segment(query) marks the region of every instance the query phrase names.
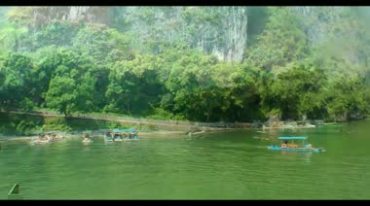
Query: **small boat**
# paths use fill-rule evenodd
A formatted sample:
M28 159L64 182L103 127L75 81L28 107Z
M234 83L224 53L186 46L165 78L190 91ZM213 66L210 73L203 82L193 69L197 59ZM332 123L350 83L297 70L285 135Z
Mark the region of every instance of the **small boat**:
M122 138L118 137L119 138L115 137L117 138L113 138L113 142L122 142L124 140Z
M64 136L56 133L50 132L51 133L46 133L46 136L51 139L49 140L52 142L56 142L64 140L65 138Z
M92 142L91 138L90 137L90 133L88 132L84 132L83 134L83 138L82 143L84 144L88 144Z
M120 136L115 136L107 135L107 133L104 137L104 141L107 142L120 142L124 141L124 138L118 137Z
M45 132L47 133L42 133L37 136L39 137L33 137L31 143L34 144L45 144L60 141L64 140L65 137L62 135L58 134L55 132Z
M82 142L82 143L87 144L91 143L93 141L89 138L84 138Z
M137 136L135 136L131 138L124 138L123 141L135 141L139 140L139 137Z
M278 145L269 145L267 148L270 150L280 151L297 152L325 152L325 149L321 148L315 148L310 144L306 144L307 137L300 136L296 137L291 136L289 137L278 137L278 139L283 141L283 142L280 146ZM302 144L300 146L296 144L294 144L294 140L303 140ZM289 143L289 141L292 141L292 143Z
M130 128L132 129L113 129L112 131L108 131L104 136L105 143L106 142L118 142L135 140L139 140L138 135L138 131L137 133L136 129Z
M113 142L113 138L110 136L107 135L107 133L104 137L104 141L107 142Z
M35 140L31 143L36 144L46 144L51 142L48 140Z
M51 139L47 138L48 139L40 137L35 137L37 138L32 138L31 143L32 144L46 144L51 142Z

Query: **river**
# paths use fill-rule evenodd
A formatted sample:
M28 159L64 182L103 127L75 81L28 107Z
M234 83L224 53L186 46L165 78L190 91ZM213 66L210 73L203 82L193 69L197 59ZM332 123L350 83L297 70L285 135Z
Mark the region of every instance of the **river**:
M359 121L348 123L327 125L311 129L274 131L262 133L256 129L248 129L208 134L190 138L144 138L138 141L105 144L102 138L97 138L89 145L83 145L80 139L72 139L45 145L32 145L23 141L2 141L0 153L0 199L7 199L7 193L14 183L19 183L22 199L193 199L370 199L370 193L370 126L370 121ZM285 153L267 150L267 145L275 142L278 135L303 135L309 137L309 141L313 146L324 147L327 151L323 153Z

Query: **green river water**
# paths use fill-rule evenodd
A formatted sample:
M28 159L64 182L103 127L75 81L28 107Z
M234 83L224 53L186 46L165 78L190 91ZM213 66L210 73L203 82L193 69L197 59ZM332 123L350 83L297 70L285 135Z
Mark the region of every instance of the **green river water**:
M83 145L80 139L73 139L46 145L31 145L24 141L2 141L0 153L0 199L8 199L7 193L14 183L19 183L22 199L192 199L370 199L370 120L349 123L323 126L317 128L294 131L283 131L263 133L251 129L223 132L190 138L180 137L168 138L144 138L139 141L105 144L102 138L97 138L91 145ZM285 153L267 150L266 146L275 142L274 138L280 135L307 135L312 146L325 147L326 153Z

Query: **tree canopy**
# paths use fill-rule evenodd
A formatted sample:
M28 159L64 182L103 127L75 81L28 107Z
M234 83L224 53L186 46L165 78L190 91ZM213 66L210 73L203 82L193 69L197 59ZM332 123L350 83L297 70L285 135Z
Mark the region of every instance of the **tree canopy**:
M243 121L266 120L272 115L278 115L283 119L323 119L336 121L363 118L369 113L370 98L369 87L370 71L368 67L370 34L366 19L368 8L350 8L242 7L160 7L156 8L116 7L102 11L102 17L111 19L98 22L65 20L66 10L54 10L55 15L39 7L15 7L0 11L0 75L0 109L10 110L15 109L31 110L35 108L49 108L68 115L74 112L111 112L136 116L161 116L165 118L177 118L195 121ZM241 61L233 61L233 56L241 56L239 45L245 49ZM35 11L44 20L33 18Z

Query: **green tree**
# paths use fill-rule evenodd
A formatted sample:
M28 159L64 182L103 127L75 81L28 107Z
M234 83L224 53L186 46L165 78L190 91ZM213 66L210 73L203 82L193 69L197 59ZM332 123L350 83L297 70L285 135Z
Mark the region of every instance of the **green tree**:
M251 64L270 71L274 67L284 66L286 64L290 62L304 59L309 50L309 46L307 44L307 38L303 30L298 17L287 8L282 8L270 8L270 12L266 27L262 33L257 37L257 41L255 45L247 51L247 61Z
M24 97L30 97L34 88L32 83L33 65L31 58L20 54L10 54L4 61L1 68L2 78L1 91L2 89L2 101L1 106L4 108L15 108L21 105Z
M327 99L328 118L335 121L346 121L350 119L361 119L365 117L365 114L369 114L369 101L370 103L369 87L365 86L363 78L359 77L355 77L341 76L331 86L326 95Z
M159 98L163 91L163 86L158 81L158 75L159 67L154 56L136 56L134 60L116 62L111 69L109 77L109 84L106 93L106 98L110 99L110 104L104 109L107 111L121 112L131 114L142 114L147 112L152 109L152 107L158 105Z
M76 82L71 77L67 77L55 76L50 82L49 88L47 92L45 97L48 108L55 109L61 113L62 113L67 116L73 112L74 110L75 112L76 104L75 104L77 93L76 95L75 88L75 84Z
M90 24L82 28L81 28L73 40L73 47L78 51L86 54L91 56L96 59L96 63L101 64L105 64L110 61L114 61L128 59L132 58L133 52L130 48L130 36L125 34L121 33L114 29L108 28L106 26L97 24Z
M283 119L301 119L303 116L316 117L321 115L314 113L322 111L323 101L321 93L325 85L326 77L324 71L311 66L300 63L293 63L280 70L269 86L270 94L267 96L268 100L263 102L272 110L279 109L282 113Z

